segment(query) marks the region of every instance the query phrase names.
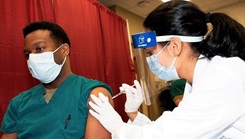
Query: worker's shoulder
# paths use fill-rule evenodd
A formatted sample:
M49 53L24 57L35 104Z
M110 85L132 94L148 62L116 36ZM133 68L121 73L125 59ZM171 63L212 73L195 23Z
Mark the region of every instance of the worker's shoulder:
M216 70L216 72L224 73L226 73L226 75L230 75L232 76L237 75L241 77L245 77L244 70L245 72L245 61L238 57L231 57L227 58L218 56L214 56L216 57L213 57L210 64L211 64L213 68L212 70ZM220 73L216 73L218 74Z
M213 58L212 61L213 64L217 64L217 66L219 66L221 68L226 68L236 70L236 69L239 70L243 70L244 72L245 66L245 61L238 57L231 57L227 58L223 57L217 57L217 56Z

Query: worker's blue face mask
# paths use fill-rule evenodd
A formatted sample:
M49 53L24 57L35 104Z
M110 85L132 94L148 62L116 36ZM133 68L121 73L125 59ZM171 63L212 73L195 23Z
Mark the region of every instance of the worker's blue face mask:
M50 52L45 52L37 54L30 54L27 62L28 66L28 68L33 77L39 80L43 83L49 83L55 80L59 74L63 65L66 60L66 56L64 59L62 64L61 65L57 64L54 60L54 54L62 45L55 50L56 51Z
M165 48L168 44L167 44L156 54L154 54L146 58L146 60L151 71L159 78L166 81L170 81L172 80L179 79L179 78L176 68L173 66L177 57L175 57L171 65L172 66L166 67L162 66L159 62L158 58L157 57Z

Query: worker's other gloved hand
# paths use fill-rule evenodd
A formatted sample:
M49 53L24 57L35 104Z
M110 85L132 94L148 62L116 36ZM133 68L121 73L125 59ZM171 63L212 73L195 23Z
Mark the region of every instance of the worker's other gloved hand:
M114 109L111 105L108 100L108 97L104 96L104 94L100 93L99 92L99 97L96 97L96 96L92 94L90 95L94 103L90 101L89 100L89 104L93 109L93 110L91 109L89 110L90 114L96 118L110 133L116 132L118 130L122 127L124 123L121 118L120 116Z
M119 89L121 90L119 91L125 91L126 95L125 112L129 113L130 112L134 112L138 111L139 108L143 101L143 91L141 87L139 82L136 80L134 80L134 84L135 88L133 86L129 86L129 85L124 83Z

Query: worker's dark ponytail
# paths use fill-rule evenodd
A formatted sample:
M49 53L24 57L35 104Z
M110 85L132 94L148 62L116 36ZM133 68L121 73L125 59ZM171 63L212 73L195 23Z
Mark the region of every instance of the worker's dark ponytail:
M201 10L198 6L192 3L187 1L178 0L174 0L165 3L161 5L151 12L146 18L143 24L146 29L155 31L157 36L166 35L172 35L195 36L208 36L201 42L190 43L190 47L192 48L193 52L198 54L202 54L206 56L210 59L214 56L218 55L226 57L231 57L238 56L244 60L245 60L245 30L243 26L236 21L230 17L226 15L221 13L217 13L207 14ZM208 35L207 23L211 23L213 27L212 31Z
M245 30L243 26L239 23L230 17L225 14L221 13L215 13L211 14L207 14L206 16L206 20L207 22L212 24L212 28L213 27L211 31L208 35L201 47L202 47L202 51L201 53L205 55L209 58L211 58L216 55L218 55L226 57L232 57L237 56L244 60L245 60Z

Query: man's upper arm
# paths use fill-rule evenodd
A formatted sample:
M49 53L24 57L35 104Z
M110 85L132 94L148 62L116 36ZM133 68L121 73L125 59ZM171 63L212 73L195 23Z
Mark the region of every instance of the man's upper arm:
M88 114L87 123L85 133L85 138L88 139L109 139L111 138L111 134L102 126L98 120L93 117L89 112ZM98 96L99 93L103 93L104 95L108 97L110 103L114 106L114 104L111 96L109 91L106 89L102 87L97 87L92 90L90 94L95 94L93 95ZM92 100L89 96L89 101L93 101ZM91 108L88 104L89 109L91 109Z
M15 131L14 133L8 134L3 134L1 137L1 139L17 139L17 133Z
M106 88L100 87L96 87L98 88L95 88L89 93L92 94L98 97L99 95L97 94L101 93L105 94L104 95L108 97L109 101L112 105L113 106L114 106L114 102L113 101L110 93ZM94 101L90 98L89 96L89 101Z

